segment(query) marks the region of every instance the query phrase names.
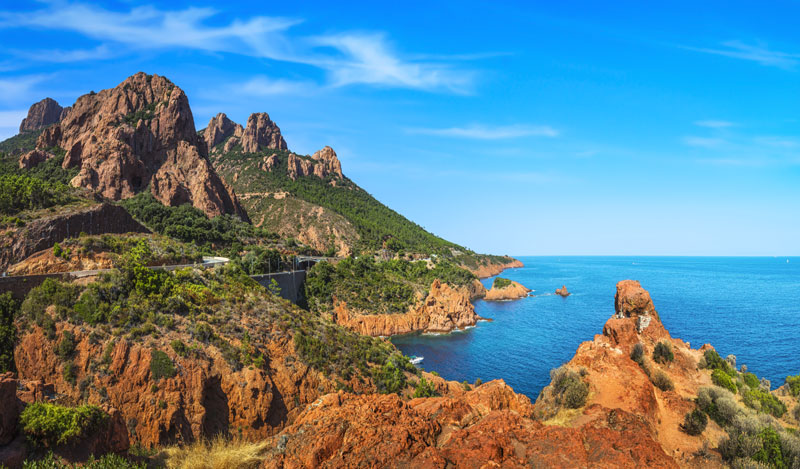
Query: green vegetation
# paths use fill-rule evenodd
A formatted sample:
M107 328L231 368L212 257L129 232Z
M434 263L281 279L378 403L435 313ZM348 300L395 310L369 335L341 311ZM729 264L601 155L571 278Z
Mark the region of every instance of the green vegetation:
M786 406L777 397L766 391L756 388L755 389L749 388L741 391L743 402L749 407L761 412L767 413L779 418L783 416L787 410Z
M151 360L150 367L152 380L157 381L162 378L170 378L175 376L177 372L172 361L167 354L162 351L156 350L151 350Z
M568 408L579 408L585 405L589 390L588 384L583 381L580 374L564 366L551 370L550 375L553 395L556 399L556 403Z
M135 127L139 120L147 121L152 119L155 115L155 111L156 107L160 104L165 104L168 102L164 101L158 102L154 101L143 108L127 115L123 117L123 122L124 122Z
M705 413L699 409L695 409L685 415L685 419L681 427L687 434L695 436L702 434L706 427L708 422L708 419Z
M63 462L56 458L52 453L48 453L44 458L35 460L27 460L22 464L22 469L144 469L148 466L143 462L132 462L119 455L113 454L107 454L97 459L92 456L84 463L74 463L74 464Z
M37 141L44 129L39 129L41 130L23 132L0 142L0 153L4 153L13 154L22 153L35 149Z
M730 376L720 369L715 369L712 373L712 382L716 385L726 389L735 394L738 390L736 383L732 380Z
M263 230L230 215L223 215L209 219L203 212L189 204L173 207L165 206L155 199L149 191L143 191L134 197L121 202L131 215L155 232L185 242L193 242L200 246L208 246L212 244L229 245L236 243L245 244L256 241L261 238L272 239L278 239L277 235Z
M737 371L726 361L720 357L718 353L714 350L707 350L704 354L704 359L706 364L706 368L713 370L719 370L731 377L737 377Z
M56 446L71 443L95 430L107 422L108 416L99 407L88 405L76 407L66 407L54 404L39 402L27 405L20 416L20 423L23 431L29 439L37 445Z
M225 179L233 182L234 189L240 193L285 191L298 198L331 210L343 216L354 226L361 238L357 247L357 251L374 251L382 248L384 241L391 239L390 250L451 256L451 249L467 251L461 247L436 236L382 204L347 178L337 181L335 186L330 184L333 176L323 179L316 177L299 177L293 181L288 175L288 151L270 149L262 152L247 154L238 149L216 158L215 164ZM269 172L258 168L265 156L277 154L277 165ZM236 181L231 177L234 172L240 175ZM300 159L310 159L300 155Z
M657 370L652 379L653 384L662 391L666 391L673 390L674 386L671 380L667 374L660 370Z
M496 277L493 282L492 287L493 288L501 289L511 285L512 281L508 279L497 277Z
M329 311L333 306L333 297L346 302L349 307L374 314L387 313L404 313L415 302L417 293L424 295L434 279L439 279L443 282L459 285L467 284L475 278L471 273L446 261L438 262L434 268L429 269L424 261L411 262L404 260L396 260L377 262L370 256L362 256L356 259L348 258L333 265L327 262L320 262L311 269L305 281L304 292L306 303L312 311Z
M12 297L11 293L0 294L0 373L4 373L8 371L16 371L14 359L14 348L16 340L16 329L14 325L14 319L19 309L19 303Z
M71 331L65 330L62 332L62 336L61 340L56 347L56 353L61 359L66 359L72 356L75 350L75 340L74 335Z
M656 363L663 364L674 361L674 356L671 345L665 341L656 344L652 355L653 359Z
M417 382L413 396L415 398L428 397L432 397L437 395L435 388L432 382L427 381L423 375Z
M9 174L1 174L0 179L0 214L7 215L14 215L24 210L35 210L65 204L74 200L71 195L73 189L63 184L25 175Z
M794 376L788 376L786 379L786 383L788 386L790 394L795 397L800 397L800 375L796 375Z

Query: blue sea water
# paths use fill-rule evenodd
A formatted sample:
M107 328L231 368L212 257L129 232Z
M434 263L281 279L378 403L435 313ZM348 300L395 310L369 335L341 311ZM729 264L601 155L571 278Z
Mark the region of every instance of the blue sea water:
M500 276L517 281L534 290L533 296L511 302L476 302L476 310L480 316L493 319L466 330L436 336L416 334L395 337L391 340L405 354L425 357L421 366L428 371L435 371L447 379L470 382L502 378L517 391L535 399L542 388L549 383L549 371L572 358L579 344L601 333L604 323L614 312L615 283L624 279L638 280L649 291L663 323L672 336L691 342L693 349L710 342L723 356L735 354L739 365L746 364L751 371L770 380L775 388L783 384L786 376L800 373L800 258L644 257L520 257L526 267L506 271ZM563 299L552 292L564 284L573 295ZM488 289L493 278L483 281Z

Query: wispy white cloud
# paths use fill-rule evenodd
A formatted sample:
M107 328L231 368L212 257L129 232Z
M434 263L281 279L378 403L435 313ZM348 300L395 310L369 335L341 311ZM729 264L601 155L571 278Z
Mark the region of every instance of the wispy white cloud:
M0 78L0 102L14 102L27 99L32 96L35 86L48 78L48 75L23 75L18 77Z
M292 95L308 95L313 93L319 89L318 85L313 82L307 81L295 81L283 79L274 79L264 76L259 76L251 79L244 83L232 86L232 92L252 96Z
M36 62L67 63L94 60L102 60L111 58L115 55L107 44L102 44L94 48L88 49L60 50L61 49L46 50L33 50L29 51L21 50L12 50L11 53L17 57Z
M797 65L800 60L800 53L795 53L779 51L769 49L765 44L752 45L736 40L721 42L720 47L712 48L682 46L686 49L698 52L722 56L755 62L765 66L770 66L788 69L792 68Z
M316 60L315 64L326 69L330 75L332 85L339 86L361 83L365 84L425 89L445 89L456 92L466 92L473 80L473 73L455 70L447 65L429 62L403 60L394 52L383 34L340 34L317 37L314 41L318 46L335 48L342 56L329 59Z
M297 18L257 16L221 24L217 20L218 12L211 8L188 8L181 10L164 10L150 6L136 7L128 11L114 11L86 3L55 2L39 10L20 12L0 12L0 27L27 27L75 32L99 41L123 45L131 50L154 49L186 49L214 53L231 53L287 62L310 65L326 72L329 86L364 85L466 93L471 91L475 72L456 68L452 63L464 56L438 60L408 56L404 57L391 46L385 35L378 33L343 33L309 37L295 34L290 29L303 21ZM74 60L82 60L108 51L102 44L96 51L71 51ZM53 61L54 56L69 56L71 52L47 51L39 59Z
M447 137L465 138L487 140L510 139L526 137L558 137L559 131L550 126L540 125L520 125L498 126L488 126L475 124L464 127L436 128L415 128L407 129L408 133Z
M700 137L692 136L684 137L683 141L687 145L695 147L704 147L709 148L718 147L723 145L727 143L726 139L718 138Z
M0 128L18 128L23 118L27 117L27 109L21 109L17 110L6 110L0 111Z
M722 129L732 127L736 125L735 123L727 121L721 120L704 120L700 121L696 121L694 124L698 126L703 127L718 129Z

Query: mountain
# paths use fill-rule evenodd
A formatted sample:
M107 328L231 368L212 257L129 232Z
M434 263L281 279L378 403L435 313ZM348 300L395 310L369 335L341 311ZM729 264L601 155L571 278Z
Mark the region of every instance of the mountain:
M490 263L502 265L512 262L510 258L490 259L476 255L465 248L430 233L380 202L343 174L341 163L333 148L326 146L311 155L301 155L289 150L279 128L265 112L250 115L245 128L233 122L224 114L216 115L200 133L209 147L210 158L222 178L235 190L253 223L287 237L293 237L321 251L341 255L364 251L386 250L389 255L403 254L424 258L432 254L457 258L471 268Z
M34 104L30 107L26 118L23 119L19 128L20 133L35 131L45 128L60 121L64 118L71 108L62 108L58 102L48 97Z
M205 144L197 135L191 110L185 93L166 78L139 72L113 88L81 96L61 120L43 130L36 143L37 150L63 149L66 153L63 163L64 168L79 168L77 175L71 181L71 185L92 190L111 200L127 199L142 191L148 190L165 205L191 204L210 216L228 213L246 217L235 197L228 191L208 160ZM45 106L48 110L37 119L32 127L28 118L23 122L22 127L35 129L53 119L43 119L55 115L57 103L45 100Z

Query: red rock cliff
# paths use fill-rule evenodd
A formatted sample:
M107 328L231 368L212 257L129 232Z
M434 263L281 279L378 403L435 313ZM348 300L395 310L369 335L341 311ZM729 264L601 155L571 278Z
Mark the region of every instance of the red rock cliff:
M185 93L166 78L140 72L130 77L116 87L81 96L61 122L45 130L36 144L40 149L58 146L66 150L65 168L78 166L81 170L71 182L73 186L92 189L113 200L128 198L148 187L156 198L167 206L190 203L210 216L228 213L245 216L234 196L229 193L208 160L205 144L197 135L191 110Z

